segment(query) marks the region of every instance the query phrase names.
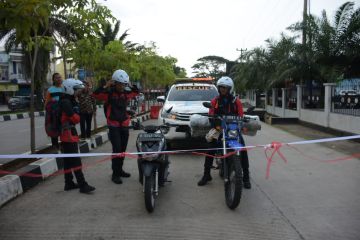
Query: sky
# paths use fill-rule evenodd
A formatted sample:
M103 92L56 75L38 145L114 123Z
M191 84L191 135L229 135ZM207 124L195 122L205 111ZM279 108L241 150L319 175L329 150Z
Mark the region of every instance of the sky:
M304 0L130 0L97 0L97 2L107 6L112 12L115 17L121 21L120 33L130 28L127 40L141 44L152 41L156 42L159 54L165 56L170 55L178 59L178 65L187 69L188 76L192 76L192 66L198 58L209 55L217 55L234 61L240 56L240 48L249 50L255 47L265 45L264 40L269 38L278 39L281 32L292 33L285 31L289 25L302 20ZM346 0L310 0L310 13L320 16L323 9L325 9L331 21L336 11ZM355 0L356 7L360 7L360 0Z

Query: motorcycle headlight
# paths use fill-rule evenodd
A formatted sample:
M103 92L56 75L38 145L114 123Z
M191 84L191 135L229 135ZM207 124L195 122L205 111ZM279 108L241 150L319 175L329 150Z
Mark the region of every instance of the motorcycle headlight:
M228 137L231 138L237 138L238 136L238 131L236 130L229 130L228 133Z

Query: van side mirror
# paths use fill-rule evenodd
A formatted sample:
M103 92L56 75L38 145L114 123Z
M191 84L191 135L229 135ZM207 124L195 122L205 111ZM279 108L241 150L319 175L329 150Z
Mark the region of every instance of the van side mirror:
M165 96L158 96L157 98L157 102L161 102L164 103L165 101Z
M202 103L204 107L208 108L212 108L211 103L209 102L204 102Z

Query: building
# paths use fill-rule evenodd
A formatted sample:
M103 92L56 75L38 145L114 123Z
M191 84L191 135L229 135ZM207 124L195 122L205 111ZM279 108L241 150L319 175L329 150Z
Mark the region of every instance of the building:
M25 96L29 96L31 91L31 78L25 75L25 71L23 61L23 54L21 48L13 48L8 54L4 48L0 47L0 104L7 104L10 97L17 95ZM52 75L55 71L55 63L51 61L49 68L47 79L48 84L45 84L45 87L50 86L52 83L51 79ZM50 58L53 59L53 53L50 53Z
M14 48L11 52L7 53L4 49L0 49L0 104L6 104L9 98L15 95L29 95L30 91L30 83L31 83L30 79L25 76L23 62L23 57L22 50L18 48Z

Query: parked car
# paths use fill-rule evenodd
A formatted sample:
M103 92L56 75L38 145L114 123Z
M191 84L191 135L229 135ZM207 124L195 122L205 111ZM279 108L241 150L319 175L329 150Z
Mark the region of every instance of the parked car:
M30 107L30 96L13 96L15 97L11 97L8 102L8 108L12 111L18 110L29 109ZM41 109L43 105L43 100L42 100L39 102L36 95L34 95L35 103L35 109Z

